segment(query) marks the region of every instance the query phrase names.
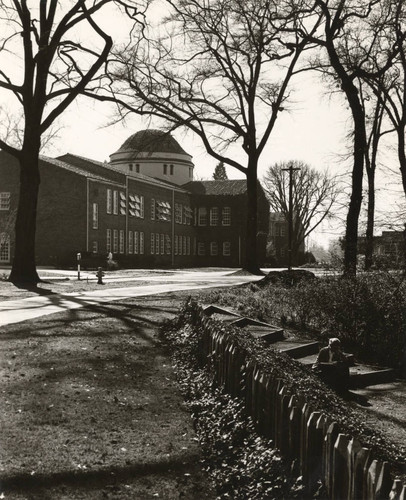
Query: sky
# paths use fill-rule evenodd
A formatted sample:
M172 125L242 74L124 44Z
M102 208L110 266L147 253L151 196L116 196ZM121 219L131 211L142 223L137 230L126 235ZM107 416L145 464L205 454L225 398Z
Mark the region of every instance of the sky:
M290 104L280 114L273 132L259 163L259 178L261 179L270 165L274 163L293 159L302 161L319 170L328 169L331 175L342 174L349 171L350 164L343 161L343 155L347 152L346 137L351 123L349 111L339 95L331 96L315 75L304 73L294 81L295 89ZM44 153L54 157L68 152L101 161L109 160L109 155L116 151L129 136L140 130L147 128L157 128L157 123L147 121L135 115L126 119L125 123L108 124L115 121L115 110L112 105L80 98L70 106L58 123L59 130L56 140ZM211 178L217 161L206 154L198 138L189 133L175 132L174 136L185 150L193 157L196 178ZM110 12L98 18L105 28L116 40L128 32L121 18ZM327 247L330 239L339 236L343 233L343 226L336 222L333 227L323 226L312 239ZM392 187L382 175L377 205L383 209L390 208L390 202L394 199ZM227 167L228 178L243 178L242 174L235 169ZM158 1L152 13L155 21L161 16L162 10ZM18 69L19 61L12 57L7 61L11 68Z

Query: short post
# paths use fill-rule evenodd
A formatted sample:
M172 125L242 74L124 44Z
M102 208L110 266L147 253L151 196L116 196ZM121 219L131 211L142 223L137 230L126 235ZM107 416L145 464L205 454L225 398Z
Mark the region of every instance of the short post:
M80 274L80 265L81 257L81 253L77 253L77 268L78 278L76 279L80 280L81 279Z
M98 271L97 271L96 275L98 279L97 284L101 284L101 285L105 284L103 282L104 271L103 273L102 267L98 267Z

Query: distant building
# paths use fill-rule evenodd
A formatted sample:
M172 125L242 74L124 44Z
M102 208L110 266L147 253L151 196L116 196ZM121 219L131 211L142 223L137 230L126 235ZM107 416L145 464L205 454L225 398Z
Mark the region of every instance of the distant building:
M119 149L111 155L109 164L69 154L54 159L41 156L40 165L41 180L37 214L36 255L37 263L59 266L75 265L78 251L87 260L105 260L108 253L124 267L241 266L245 257L246 215L246 180L193 181L193 159L170 134L155 130L143 130L129 137ZM4 152L0 152L0 263L12 263L14 249L14 217L17 209L19 184L19 167L15 158ZM258 258L264 263L269 206L261 186L259 186L258 203Z
M289 227L288 222L284 214L280 212L271 212L269 215L269 228L267 242L267 249L266 254L268 263L277 266L285 266L288 262L288 254L289 244L288 235ZM302 264L305 251L305 245L304 242L300 245L298 252L298 262L294 263L294 265Z

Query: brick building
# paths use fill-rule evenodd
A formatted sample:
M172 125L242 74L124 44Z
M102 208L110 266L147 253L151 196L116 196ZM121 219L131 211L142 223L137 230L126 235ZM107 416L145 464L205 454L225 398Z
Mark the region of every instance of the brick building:
M246 180L193 181L193 159L170 134L155 130L146 130L137 133L128 138L118 150L110 156L110 163L102 163L68 153L55 159L42 157L40 161L41 180L37 216L36 251L37 263L59 266L75 265L77 252L94 264L105 263L107 253L112 252L115 260L123 267L239 266L243 263L245 253L246 215ZM4 152L0 152L0 263L11 263L14 249L13 233L19 186L19 167L16 159ZM258 204L258 254L260 261L264 261L269 208L263 191L260 186Z

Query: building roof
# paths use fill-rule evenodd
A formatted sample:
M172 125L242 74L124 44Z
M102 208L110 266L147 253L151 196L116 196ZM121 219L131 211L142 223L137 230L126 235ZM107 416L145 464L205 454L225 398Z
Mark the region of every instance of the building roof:
M161 130L153 129L146 129L138 132L130 136L121 146L115 153L130 151L139 152L163 153L161 152L183 154L188 155L170 133Z
M111 179L105 175L104 176L102 170L99 174L94 172L86 171L78 167L67 162L61 160L57 158L51 158L46 156L40 155L40 162L45 163L49 165L64 169L76 174L89 178L95 179L108 182L111 182Z
M125 176L135 179L166 188L183 191L182 188L174 184L146 175L134 172L124 172L117 167L108 163L93 160L80 156L69 153L67 153L57 158L76 167L77 167L78 173L82 173L86 176L86 172L99 173L105 176L111 177L112 173L117 179L117 175L121 177L125 183Z
M182 186L184 189L194 194L223 196L225 195L230 196L235 196L245 194L247 191L246 180L229 180L219 180L197 181L190 181Z

